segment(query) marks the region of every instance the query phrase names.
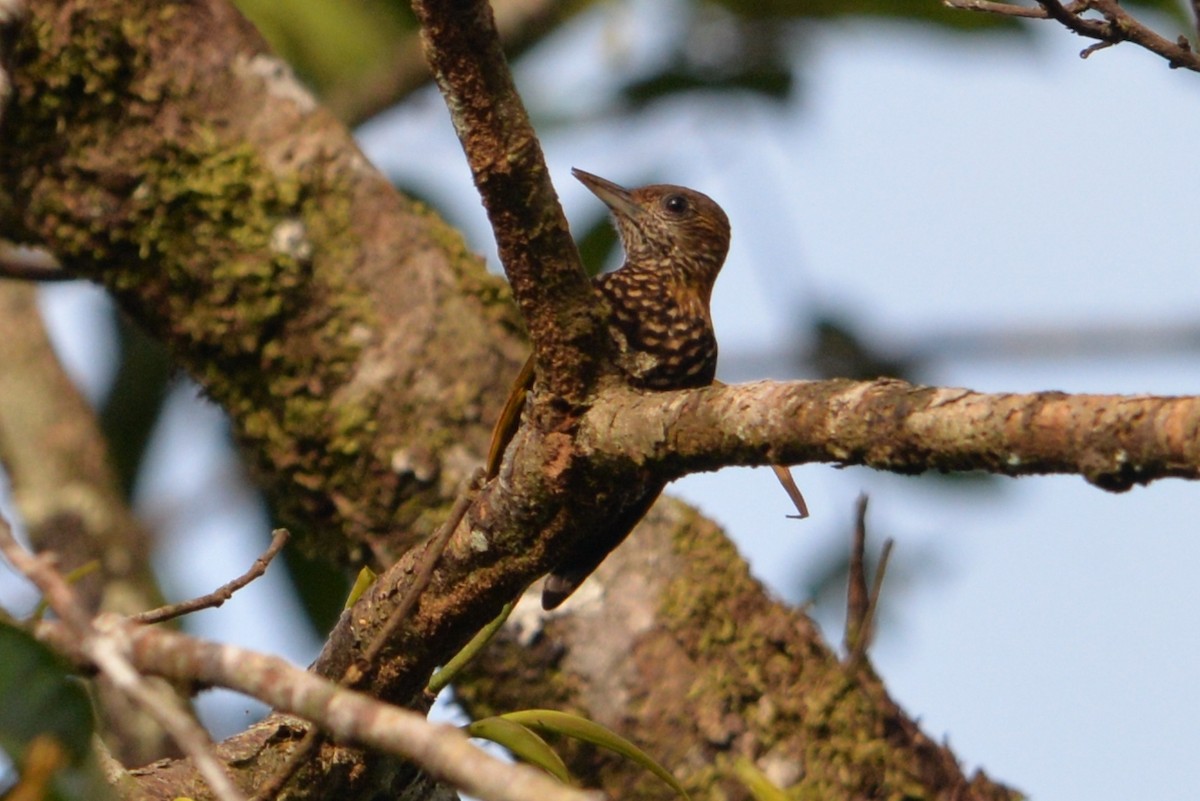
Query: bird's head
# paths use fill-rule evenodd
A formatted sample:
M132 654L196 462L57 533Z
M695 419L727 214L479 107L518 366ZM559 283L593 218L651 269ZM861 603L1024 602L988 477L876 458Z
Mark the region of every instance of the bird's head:
M683 187L671 185L651 185L629 190L610 181L574 168L571 173L608 206L612 213L624 247L627 265L642 265L659 269L676 269L682 271L686 280L706 282L710 289L727 255L731 237L728 218L719 205L705 194Z

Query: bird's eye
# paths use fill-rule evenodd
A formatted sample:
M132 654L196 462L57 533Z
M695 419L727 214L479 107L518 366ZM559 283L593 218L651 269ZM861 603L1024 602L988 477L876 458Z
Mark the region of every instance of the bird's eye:
M689 208L689 204L688 200L685 196L678 194L672 194L665 197L662 203L663 208L669 213L677 215L686 212Z

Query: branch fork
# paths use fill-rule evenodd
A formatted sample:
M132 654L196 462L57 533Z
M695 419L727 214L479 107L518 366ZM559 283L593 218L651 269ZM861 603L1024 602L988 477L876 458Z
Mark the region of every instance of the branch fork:
M947 7L1029 19L1053 19L1080 36L1098 40L1098 43L1085 48L1080 54L1081 58L1086 58L1096 51L1124 42L1131 42L1164 58L1172 69L1182 68L1200 72L1200 57L1193 50L1188 39L1180 34L1174 42L1163 37L1126 12L1116 0L1077 0L1065 5L1058 0L1038 0L1038 7L1026 6L992 0L942 0ZM1192 7L1196 17L1196 24L1200 27L1200 0L1193 0ZM1100 18L1084 16L1089 12L1097 12Z

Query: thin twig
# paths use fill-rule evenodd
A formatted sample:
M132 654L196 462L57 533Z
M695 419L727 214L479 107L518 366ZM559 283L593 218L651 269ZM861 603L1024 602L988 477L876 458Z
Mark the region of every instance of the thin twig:
M785 465L772 465L771 467L778 480L795 507L797 514L786 516L792 519L806 519L810 514L804 498L792 476L789 467Z
M848 572L847 593L847 612L844 636L844 643L848 654L852 655L857 653L864 636L864 629L869 603L865 563L866 525L865 521L868 504L868 496L862 493L856 501L855 524Z
M211 593L186 601L160 607L130 616L131 621L143 624L157 624L202 609L219 607L239 590L264 574L269 564L282 549L290 536L287 529L281 528L273 530L272 540L269 546L243 575L223 585Z
M1133 43L1166 59L1170 67L1200 71L1200 55L1194 52L1186 37L1181 36L1172 41L1158 34L1126 12L1117 0L1076 0L1066 5L1057 0L1038 0L1039 5L1035 7L991 0L943 0L943 4L952 8L996 14L1009 17L1035 19L1053 19L1079 35L1097 40L1102 44L1092 45L1080 52L1080 57L1086 58L1097 51L1121 42ZM1200 0L1191 0L1196 15L1198 32L1200 32ZM1098 12L1104 18L1083 17L1083 13L1090 10Z
M57 282L75 280L79 277L66 271L52 254L44 250L18 245L5 241L0 241L0 278L39 282Z
M862 651L864 655L868 646L873 642L877 608L887 568L895 542L893 538L887 538L881 551L871 589L867 611L864 617L862 644Z
M1110 41L1112 36L1105 21L1086 18L1079 16L1079 11L1086 10L1087 6L1077 11L1064 7L1059 0L1037 0L1050 18L1056 20L1071 30L1081 35L1106 41Z
M1080 52L1080 58L1085 59L1094 53L1114 46L1117 43L1109 41L1101 41L1087 47Z
M985 12L1020 18L1047 19L1047 15L1043 8L1024 6L990 0L942 0L945 6L958 9Z
M1128 41L1160 55L1167 60L1171 68L1184 68L1200 72L1200 55L1194 52L1185 38L1181 37L1174 41L1164 38L1127 13L1116 0L1088 0L1089 7L1101 13L1110 24L1112 39L1116 41Z
M77 640L79 650L114 686L140 707L166 731L185 754L191 758L218 801L244 801L245 797L236 786L212 751L212 744L206 733L170 691L148 684L126 658L128 644L123 636L122 619L114 615L101 615L96 626L88 619L70 586L47 557L29 553L17 543L6 520L0 519L0 550L12 565L39 588L51 607Z
M478 468L471 475L452 508L447 519L428 544L417 567L417 573L400 602L391 612L385 624L377 633L359 660L368 667L372 667L375 660L407 617L428 585L437 562L449 541L474 499L474 495L483 476L483 468ZM349 677L342 678L352 685L356 683Z
M853 668L865 663L868 648L873 639L875 617L883 582L894 541L890 538L885 541L873 579L868 590L865 552L867 537L866 515L868 504L867 495L860 495L856 507L856 519L849 571L845 644L847 652L846 664Z

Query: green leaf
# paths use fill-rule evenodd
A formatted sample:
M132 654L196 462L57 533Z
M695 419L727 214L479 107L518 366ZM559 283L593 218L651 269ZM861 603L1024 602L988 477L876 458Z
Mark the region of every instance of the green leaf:
M667 784L684 799L689 799L687 792L674 776L634 744L601 725L581 717L553 710L534 709L507 713L501 717L536 730L575 738L609 750L645 768Z
M346 600L344 608L348 609L352 607L362 595L377 579L377 574L367 566L363 566L360 570L356 577L354 583Z
M734 766L737 777L746 787L756 801L788 801L788 796L783 790L769 780L751 761L743 757L738 759Z
M500 614L480 630L456 655L431 677L427 685L427 691L435 696L451 683L458 674L491 640L507 620L514 606L512 601L503 606Z
M528 727L501 717L490 717L470 723L465 729L470 736L486 739L502 746L510 751L516 758L540 768L566 784L571 782L569 771L559 756L544 740Z
M88 755L93 726L92 708L86 691L80 683L69 676L66 665L52 652L20 628L0 621L0 700L0 745L16 763L21 762L27 746L39 734L49 734L66 750L74 763L78 764Z

